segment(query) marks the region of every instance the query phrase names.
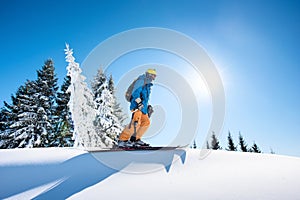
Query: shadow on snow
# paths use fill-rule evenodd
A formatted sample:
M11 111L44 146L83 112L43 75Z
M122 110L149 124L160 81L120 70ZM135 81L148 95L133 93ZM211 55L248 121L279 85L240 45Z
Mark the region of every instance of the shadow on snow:
M122 170L132 163L136 163L157 164L163 166L168 173L171 166L175 155L178 155L183 163L185 162L186 152L182 149L176 149L167 151L145 152L105 152L87 153L76 156L62 163L38 165L15 166L1 167L1 186L0 199L7 198L51 183L52 186L41 193L33 199L65 199L95 184L99 183L114 174Z

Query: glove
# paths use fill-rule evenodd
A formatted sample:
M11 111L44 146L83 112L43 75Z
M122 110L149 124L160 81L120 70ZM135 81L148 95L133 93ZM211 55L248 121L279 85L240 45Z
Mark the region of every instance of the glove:
M149 119L154 111L153 107L150 105L148 105L148 118L149 116Z
M142 102L141 98L136 98L138 99L135 99L136 104L137 102L138 108L140 111L144 106L142 103Z

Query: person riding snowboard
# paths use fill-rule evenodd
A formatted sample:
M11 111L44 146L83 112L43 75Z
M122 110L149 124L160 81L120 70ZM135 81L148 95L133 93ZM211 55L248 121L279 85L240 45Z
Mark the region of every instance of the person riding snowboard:
M119 136L118 147L131 147L148 146L150 145L140 140L149 127L150 125L150 121L149 117L152 115L153 109L151 105L148 105L152 84L156 77L156 69L148 69L144 74L139 76L131 85L128 90L131 90L126 92L126 98L130 103L130 109L132 113L131 122L127 125Z

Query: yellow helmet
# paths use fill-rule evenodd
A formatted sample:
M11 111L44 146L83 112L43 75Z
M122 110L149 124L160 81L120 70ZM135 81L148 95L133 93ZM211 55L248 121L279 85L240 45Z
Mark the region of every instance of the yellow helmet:
M150 74L157 75L156 72L156 70L154 69L148 69L146 72Z

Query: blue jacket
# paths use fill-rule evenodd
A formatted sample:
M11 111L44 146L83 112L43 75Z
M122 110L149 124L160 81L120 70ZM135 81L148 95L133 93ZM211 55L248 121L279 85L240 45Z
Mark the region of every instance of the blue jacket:
M130 110L134 110L138 108L138 104L134 101L138 98L141 98L143 106L142 110L141 110L143 114L147 114L148 112L148 103L151 91L151 87L153 86L152 81L150 78L146 77L145 73L144 75L140 75L135 83L132 94L131 102L130 106Z

